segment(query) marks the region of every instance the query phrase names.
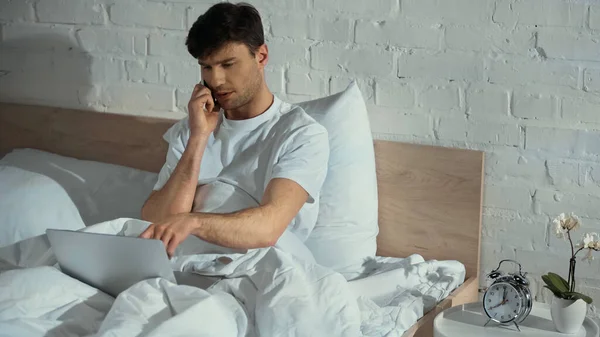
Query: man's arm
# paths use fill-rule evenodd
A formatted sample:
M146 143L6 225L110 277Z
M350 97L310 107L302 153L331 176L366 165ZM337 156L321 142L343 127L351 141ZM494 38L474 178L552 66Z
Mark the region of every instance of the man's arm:
M153 191L143 206L141 215L143 220L155 222L160 220L170 215L181 213L189 213L192 207L197 186L200 169L200 165L206 146L208 138L204 136L198 136L192 135L189 140L181 157L172 174L163 188L157 191Z
M190 212L192 207L200 170L201 161L210 135L216 127L219 117L219 109L215 105L210 90L201 84L197 84L192 93L188 106L189 115L188 124L190 131L190 136L184 150L167 182L159 191L152 192L142 208L141 216L143 220L155 222L171 215Z
M206 241L225 247L246 249L273 246L302 207L307 200L308 194L300 185L290 179L273 179L268 184L260 206L228 214L220 214L200 213L194 214L196 218L196 227L192 232L192 234Z
M162 240L166 247L169 255L173 255L176 248L190 233L206 241L225 247L247 249L266 247L274 245L307 200L309 195L300 185L291 180L283 178L277 178L271 180L267 186L260 206L228 214L196 213L179 214L149 226L139 237Z

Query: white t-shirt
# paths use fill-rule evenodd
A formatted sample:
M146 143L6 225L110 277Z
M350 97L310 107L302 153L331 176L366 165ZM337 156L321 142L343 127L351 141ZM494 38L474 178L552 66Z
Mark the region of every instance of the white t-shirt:
M222 112L216 128L209 138L202 160L193 211L229 212L259 205L269 181L274 178L286 178L294 181L304 188L310 196L297 215L288 226L287 230L293 232L303 242L312 230L317 220L320 190L326 176L329 153L328 132L300 107L286 103L275 97L273 103L267 111L253 118L244 120L228 120ZM166 132L164 138L169 144L166 162L160 172L154 189L159 190L165 185L181 157L190 136L188 118L184 118Z

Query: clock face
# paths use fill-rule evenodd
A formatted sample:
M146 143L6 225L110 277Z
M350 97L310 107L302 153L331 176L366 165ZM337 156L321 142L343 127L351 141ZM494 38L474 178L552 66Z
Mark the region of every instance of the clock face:
M491 318L499 322L504 323L510 322L516 318L521 311L523 305L520 295L513 286L508 283L494 283L486 292L484 296L483 303L486 314Z

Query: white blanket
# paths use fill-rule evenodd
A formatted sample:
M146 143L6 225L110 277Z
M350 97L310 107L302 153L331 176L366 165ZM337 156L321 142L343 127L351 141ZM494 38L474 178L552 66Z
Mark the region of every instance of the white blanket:
M340 274L286 252L286 246L252 250L245 254L228 254L234 261L226 265L213 262L224 254L198 254L198 239L186 241L172 260L174 270L195 270L220 274L227 277L207 290L172 283L164 279L150 279L135 284L115 299L60 272L45 236L40 236L0 249L0 336L291 336L399 336L436 304L464 281L464 266L457 261L424 261L418 254L405 259L378 258L365 264L363 273L370 276L349 282ZM131 219L118 219L89 227L85 231L129 235L138 233L144 228L132 225Z

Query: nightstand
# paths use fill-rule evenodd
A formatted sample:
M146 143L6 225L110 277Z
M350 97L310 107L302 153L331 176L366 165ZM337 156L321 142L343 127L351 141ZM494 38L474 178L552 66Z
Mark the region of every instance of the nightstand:
M484 324L489 320L483 311L481 302L461 305L446 309L436 316L434 320L434 337L492 337L511 336L534 337L600 337L598 325L591 319L586 317L582 327L578 333L569 335L560 333L555 330L550 313L550 305L537 302L536 301L530 314L519 326L521 331L519 332L514 325L503 326L491 321L485 328Z

